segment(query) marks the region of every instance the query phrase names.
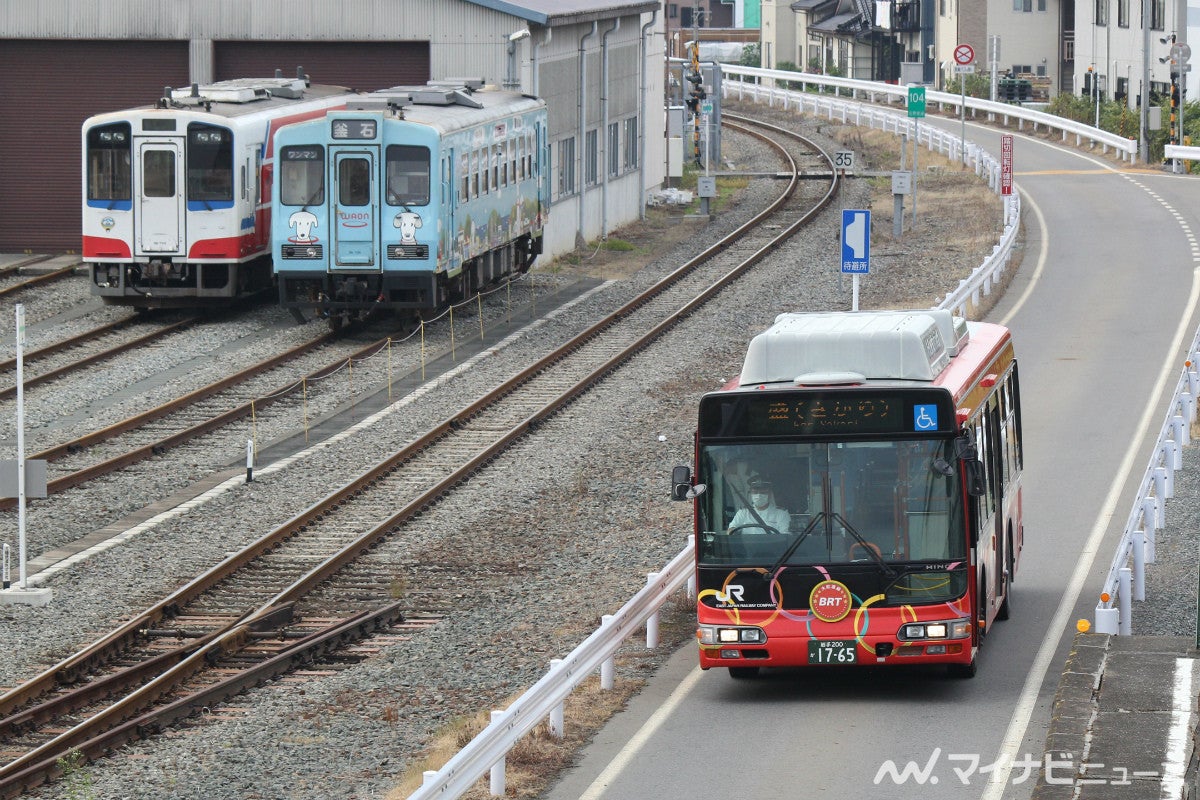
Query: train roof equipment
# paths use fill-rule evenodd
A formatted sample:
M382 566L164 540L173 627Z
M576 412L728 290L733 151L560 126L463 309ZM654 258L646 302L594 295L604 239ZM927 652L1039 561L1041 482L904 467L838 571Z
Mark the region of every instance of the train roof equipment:
M772 327L751 339L739 380L741 386L766 384L827 385L863 383L870 380L934 381L969 340L968 323L945 309L900 311L786 313L778 315Z

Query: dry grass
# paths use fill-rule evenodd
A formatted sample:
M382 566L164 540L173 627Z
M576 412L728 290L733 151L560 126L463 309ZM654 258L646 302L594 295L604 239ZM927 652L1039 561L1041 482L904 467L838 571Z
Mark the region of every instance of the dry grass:
M630 699L640 691L658 663L694 635L694 606L684 598L674 598L660 612L660 647L653 652L646 651L635 634L616 657L616 676L613 690L601 690L598 675L587 677L564 703L564 736L560 740L551 735L546 721L542 721L511 750L505 760L506 797L535 798L546 791L562 770L573 764L578 752L613 715L625 708ZM424 772L437 770L474 738L490 722L490 711L482 711L469 718L456 720L441 731L425 753L414 759L397 784L386 796L386 800L404 800L421 785ZM466 800L486 800L491 797L487 775L463 796ZM502 704L505 709L519 697L513 696Z
M1000 200L969 168L923 149L919 155L918 226L911 232L911 197L906 202L905 236L893 238L893 204L890 176L872 178L872 258L908 258L934 245L946 256L958 256L963 263L963 277L979 264L978 252L990 252L1000 233ZM595 733L639 691L659 662L694 635L694 605L679 597L664 607L660 624L661 647L654 653L647 653L634 638L618 655L615 688L603 692L595 675L585 680L565 703L563 740L554 739L543 721L506 757L506 797L535 798L545 791ZM593 242L589 248L538 265L537 271L552 273L568 271L605 279L618 279L632 274L703 229L704 222L687 217L683 209L649 208L646 220L625 226L610 235L622 243L616 248ZM439 769L489 723L490 711L446 725L424 753L414 758L387 800L403 800L421 784L424 771ZM900 140L892 134L830 123L824 132L856 152L858 172L884 172L899 167ZM470 800L484 800L491 796L486 775L464 796ZM588 493L587 478L581 473L572 480L575 499ZM688 394L715 388L699 377L694 385L676 387ZM592 631L555 632L571 641L580 641ZM1017 270L1015 263L1006 273L1009 277Z

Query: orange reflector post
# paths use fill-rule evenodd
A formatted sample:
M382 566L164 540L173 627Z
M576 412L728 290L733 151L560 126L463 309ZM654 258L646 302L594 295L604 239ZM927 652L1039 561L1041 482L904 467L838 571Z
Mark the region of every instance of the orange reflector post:
M1110 601L1111 597L1109 593L1103 592L1100 596L1101 601L1106 603Z
M1090 622L1086 619L1079 619L1076 624L1077 630L1082 633L1086 633L1090 628Z

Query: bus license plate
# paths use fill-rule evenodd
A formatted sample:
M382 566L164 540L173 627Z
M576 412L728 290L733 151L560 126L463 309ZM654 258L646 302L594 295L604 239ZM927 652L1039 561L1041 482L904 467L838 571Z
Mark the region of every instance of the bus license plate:
M808 663L813 664L850 664L856 662L856 640L810 640L808 644Z

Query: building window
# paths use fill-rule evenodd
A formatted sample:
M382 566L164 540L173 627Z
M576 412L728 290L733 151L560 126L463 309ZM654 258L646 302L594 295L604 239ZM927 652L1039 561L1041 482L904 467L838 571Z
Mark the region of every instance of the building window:
M586 185L592 185L597 183L598 179L598 130L591 130L586 132L585 137L585 163L584 168Z
M617 121L609 124L609 128L607 151L608 173L610 177L617 176L620 172L620 154L619 145L620 125Z
M638 168L638 142L639 134L637 117L632 117L624 120L624 140L625 144L624 153L624 167L628 170Z
M1129 28L1129 0L1118 0L1117 4L1118 18L1118 23L1119 27Z
M678 4L673 3L668 6L669 11L668 12L669 17L674 19L678 17Z
M574 136L559 142L557 146L558 152L557 167L558 175L557 188L558 197L564 197L575 193L576 189L575 166L575 150L576 144Z
M1165 0L1153 0L1151 6L1151 28L1155 30L1163 30L1165 18Z
M1109 0L1095 0L1095 24L1098 26L1108 26L1108 6Z

